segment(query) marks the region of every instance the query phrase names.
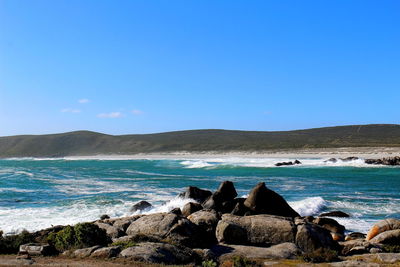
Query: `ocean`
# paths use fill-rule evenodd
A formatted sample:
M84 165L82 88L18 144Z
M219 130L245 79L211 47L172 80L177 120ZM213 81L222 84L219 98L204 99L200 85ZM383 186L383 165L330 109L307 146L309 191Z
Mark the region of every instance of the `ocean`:
M229 180L234 183L239 196L246 196L258 182L265 182L267 187L281 194L297 212L303 215L317 215L326 211L340 210L350 214L351 218L335 218L350 231L358 231L366 233L375 222L389 217L400 218L400 167L394 167L365 165L361 159L348 162L324 162L326 158L314 158L300 159L303 164L294 166L274 167L275 163L295 159L237 157L174 159L142 159L114 158L93 159L75 158L51 159L40 159L28 158L0 160L0 229L6 233L15 233L25 229L31 231L38 230L55 225L63 225L95 220L105 213L114 218L131 215L130 209L136 201L145 200L153 204L154 208L145 212L159 212L182 206L189 201L176 197L188 186L195 186L205 189L215 190L222 181Z

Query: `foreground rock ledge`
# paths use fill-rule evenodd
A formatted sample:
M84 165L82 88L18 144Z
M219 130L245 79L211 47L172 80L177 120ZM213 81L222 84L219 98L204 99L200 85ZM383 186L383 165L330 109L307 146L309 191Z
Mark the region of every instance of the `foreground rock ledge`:
M57 226L30 234L24 238L35 244L21 246L21 253L45 255L56 249L65 256L79 258L116 258L153 263L174 264L200 264L208 259L220 263L226 259L235 256L251 258L292 259L304 255L308 257L322 250L329 254L335 253L342 256L356 255L361 254L370 255L396 249L392 246L400 243L400 219L387 219L376 224L368 234L356 233L344 237L345 228L332 218L320 217L300 217L290 206L283 197L266 187L264 183L260 183L251 190L248 198L237 198L237 193L232 182L224 181L215 193L191 186L182 196L195 198L198 202L189 205L184 214L178 208L170 212L145 215L136 215L124 218L111 219L106 216L101 220L74 227L68 226ZM3 244L4 239L0 239L0 249ZM92 229L88 232L81 233L85 229Z

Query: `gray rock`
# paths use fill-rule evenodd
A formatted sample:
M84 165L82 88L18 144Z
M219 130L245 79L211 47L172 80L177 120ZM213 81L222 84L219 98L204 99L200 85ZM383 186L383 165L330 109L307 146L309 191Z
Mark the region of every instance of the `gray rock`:
M229 214L224 214L218 224L216 230L216 236L218 241L228 244L258 245L263 246L273 245L288 242L295 242L295 226L292 220L288 218L268 215L258 215L241 217Z
M357 255L369 253L369 249L365 246L356 246L352 248L351 248L349 252L346 255L346 256Z
M297 226L296 245L303 251L307 252L311 252L319 248L326 248L336 250L338 249L338 243L333 240L331 235L329 231L322 227L314 224L307 223L305 224L301 224Z
M295 259L302 253L294 243L283 243L269 247L257 247L253 246L233 245L217 245L211 248L212 253L218 256L220 261L221 261L237 256L245 257L251 259Z
M120 252L121 252L121 248L117 246L112 246L114 247L108 247L100 248L94 251L90 256L90 257L101 258L108 258L117 257Z
M340 211L333 211L329 212L323 213L318 216L322 217L350 217L350 215L344 212Z
M80 249L75 250L72 254L73 257L82 258L88 257L96 250L102 247L100 246L94 246L92 247Z
M205 235L203 238L210 244L216 243L215 231L220 217L216 211L212 210L202 210L195 212L188 216L189 220L196 225L203 231Z
M225 181L220 184L220 185L216 192L209 197L202 205L205 209L212 209L226 213L230 213L234 207L234 204L230 205L237 195L236 189L231 181ZM231 208L230 210L228 209Z
M51 246L48 244L28 243L30 244L26 244L20 245L19 249L19 253L23 254L36 255L48 256L53 254L54 252Z
M348 260L350 261L346 261L330 263L330 266L335 267L379 267L380 265L381 264L368 262L353 260Z
M398 230L391 230L380 233L370 240L371 243L378 243L385 244L396 245L400 244L400 229L396 229Z
M110 222L113 226L119 229L124 232L126 232L127 229L132 222L144 216L145 215L134 215L136 216L126 217L113 220L115 221Z
M120 257L130 258L137 261L142 261L150 263L177 264L185 264L190 263L195 259L193 251L187 248L182 247L178 247L170 244L146 242L147 243L140 243L136 246L125 249L120 253Z
M371 247L373 248L370 248L369 252L372 254L382 253L383 252L381 248Z
M127 235L136 236L145 236L153 240L160 240L164 239L178 243L182 245L193 247L203 247L207 245L204 240L202 240L198 226L189 221L188 219L171 213L157 213L144 216L133 222L126 231Z
M355 239L357 240L352 240L341 242L339 242L339 243L342 248L341 253L344 255L352 255L351 252L352 249L358 247L363 247L367 249L371 248L371 244L367 241L359 239Z
M353 232L353 233L348 234L345 238L346 241L359 239L363 239L363 241L366 237L366 234L361 233L357 232Z

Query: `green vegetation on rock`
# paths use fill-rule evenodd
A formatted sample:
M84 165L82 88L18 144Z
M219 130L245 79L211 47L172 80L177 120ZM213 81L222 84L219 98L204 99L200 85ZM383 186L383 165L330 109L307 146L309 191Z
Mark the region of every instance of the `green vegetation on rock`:
M123 250L127 248L132 247L137 245L138 244L133 241L129 240L130 241L120 241L114 242L109 246L118 246Z
M318 263L326 262L330 262L337 261L338 259L338 255L337 251L331 250L332 249L320 248L311 252L305 253L303 254L302 259L307 262Z
M74 226L75 227L69 226L65 227L64 229L56 233L51 233L48 238L48 242L52 245L59 251L63 251L71 249L75 249L94 246L95 245L101 245L105 246L108 242L108 238L106 234L105 230L101 229L96 225L91 223L81 223Z
M33 242L33 237L28 231L24 230L20 233L21 234L4 236L2 231L0 231L0 254L13 254L18 252L19 250L20 245L28 243Z

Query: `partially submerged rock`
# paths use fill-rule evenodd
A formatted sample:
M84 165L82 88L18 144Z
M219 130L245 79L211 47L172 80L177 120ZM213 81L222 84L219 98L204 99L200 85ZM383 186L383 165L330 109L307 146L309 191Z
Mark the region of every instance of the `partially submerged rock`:
M186 189L187 190L179 195L181 198L192 199L200 203L204 202L204 201L212 195L212 192L208 190L204 190L197 187L191 186L190 186Z
M220 184L220 185L216 192L215 192L201 205L206 209L213 209L217 211L225 212L229 212L229 214L234 207L233 201L237 195L236 189L231 181L225 181ZM228 204L233 203L230 205Z
M133 205L130 211L133 212L142 211L148 209L150 209L152 206L149 202L145 201L141 201Z

